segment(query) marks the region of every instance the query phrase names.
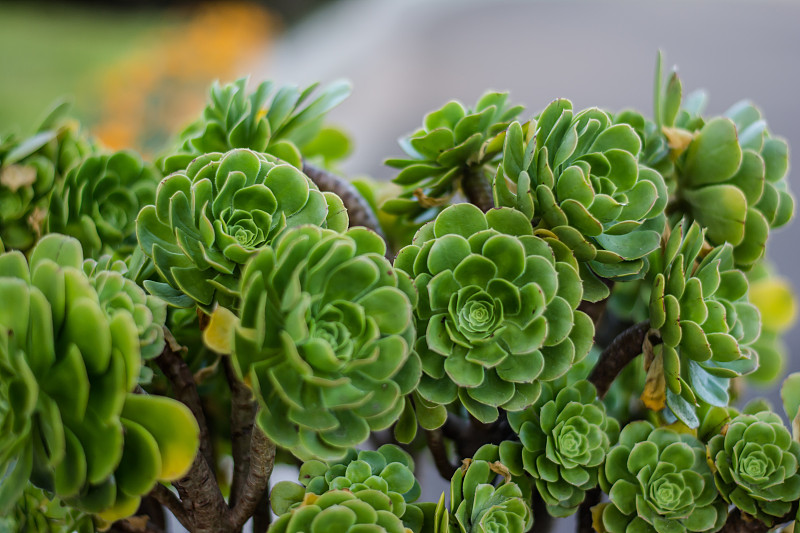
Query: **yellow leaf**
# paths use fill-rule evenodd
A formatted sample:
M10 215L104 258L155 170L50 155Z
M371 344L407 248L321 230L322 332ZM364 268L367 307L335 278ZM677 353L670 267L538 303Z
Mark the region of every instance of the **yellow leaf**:
M666 405L666 384L664 372L663 355L659 350L652 360L647 371L646 382L641 397L641 399L647 408L657 411L663 409Z
M119 498L116 504L110 508L98 513L98 517L107 522L111 523L133 515L138 509L141 502L141 497L125 497L120 502Z
M592 507L591 506L592 525L595 531L601 533L605 533L606 531L603 523L602 516L604 510L610 503L601 503Z
M218 306L211 315L210 320L203 333L203 339L206 346L210 349L221 354L230 354L231 352L234 331L235 327L238 322L238 318L229 310L223 307Z

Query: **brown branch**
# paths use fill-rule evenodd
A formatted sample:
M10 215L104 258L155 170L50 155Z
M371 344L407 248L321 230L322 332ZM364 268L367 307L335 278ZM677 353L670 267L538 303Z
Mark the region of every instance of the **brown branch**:
M252 533L266 533L271 525L271 512L268 492L267 494L266 490L261 502L257 505L256 510L253 516L253 526Z
M363 226L377 232L385 241L385 237L375 214L366 200L350 182L326 170L303 161L303 172L318 186L321 191L334 193L341 198L347 210L351 226Z
M191 517L188 516L183 504L175 494L165 486L158 482L153 490L148 494L160 504L171 512L176 519L187 529L191 529L192 525Z
M428 447L433 457L434 463L441 477L447 480L451 479L457 467L453 465L448 457L447 451L445 446L441 429L425 430Z
M251 390L237 377L229 356L223 355L222 360L223 370L231 392L231 415L230 430L232 454L234 462L234 466L229 503L229 507L234 508L238 502L250 468L251 448L251 438L257 406Z
M173 483L179 494L187 513L191 518L193 527L188 529L194 533L218 533L230 531L219 526L229 523L230 511L219 489L214 473L202 454L197 454L188 474L183 478Z
M486 212L495 207L493 194L491 184L480 168L475 169L468 169L465 173L461 183L461 188L469 202Z
M779 524L784 524L794 519L795 515L794 510L780 518L778 518L772 526L768 526L759 520L742 513L738 508L734 508L730 513L726 522L719 533L766 533L772 529L777 528Z
M576 533L594 533L593 520L591 509L600 502L602 493L599 488L594 488L586 492L584 500L580 505L577 514L577 522Z
M169 330L165 326L164 330L166 342L163 352L154 360L171 384L175 398L185 404L191 411L197 421L200 431L200 452L209 465L214 465L211 441L204 413L194 377L190 369L183 358L181 353L187 349L179 345Z
M238 530L255 512L259 504L263 501L268 490L268 484L274 465L276 450L275 446L259 427L253 426L250 450L250 468L238 501L232 511L231 516L231 523L234 530Z
M650 328L650 321L646 320L628 328L616 337L606 349L602 352L589 377L589 381L595 385L599 398L603 398L618 375L626 365L642 352L642 345Z

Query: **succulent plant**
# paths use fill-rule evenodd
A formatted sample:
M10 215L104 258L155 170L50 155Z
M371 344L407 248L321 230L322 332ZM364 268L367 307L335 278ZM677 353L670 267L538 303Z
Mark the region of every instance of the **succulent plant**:
M302 90L294 86L281 86L270 99L275 83L268 81L259 84L255 91L247 94L247 78L241 78L235 82L221 86L217 82L212 86L209 101L201 117L180 134L181 145L177 153L164 159L163 166L168 173L186 168L195 156L215 152L227 152L236 148L247 148L260 153L266 152L298 168L302 168L302 157L310 143L316 141L311 148L310 155L328 155L330 130L322 128L324 115L350 95L350 84L344 81L338 81L323 89L314 100L307 102L319 85L314 84ZM334 141L334 150L338 150L341 140L338 136Z
M505 441L500 446L500 458L513 474L522 475L527 472L533 479L540 495L547 506L548 512L555 516L567 516L575 512L585 496L586 491L597 486L599 470L604 462L610 446L616 439L619 432L619 424L612 418L607 417L602 403L598 400L595 387L587 381L580 381L558 390L548 384L543 385L543 392L535 405L521 412L508 413L509 424L520 439L520 443Z
M415 335L411 306L417 297L408 277L394 269L385 258L385 243L378 235L364 228L353 228L342 234L308 225L287 230L269 247L256 254L243 271L240 316L231 348L234 362L241 374L249 378L261 406L257 421L269 438L301 458L339 459L345 456L349 448L363 442L371 431L388 428L399 417L405 403L403 398L416 387L420 376L420 360L411 348Z
M404 219L420 219L427 220L457 192L470 173L476 175L476 179L488 188L490 174L500 155L504 133L510 122L523 111L523 106L509 106L507 93L488 92L481 97L473 108L468 108L456 101L450 101L441 108L426 115L423 122L423 127L401 141L401 146L409 158L388 159L385 164L401 170L393 181L406 189L398 198L387 200L381 207L390 214L399 215Z
M493 445L485 445L470 459L466 459L462 467L456 470L450 482L450 511L445 508L443 495L435 511L434 533L523 533L530 530L534 519L530 504L530 487L523 482L521 486L513 480L509 470L499 460L498 447ZM497 482L499 476L502 480Z
M721 116L706 119L701 116L707 99L704 93L694 93L682 107L682 86L677 74L673 73L662 93L657 92L656 107L658 133L664 137L670 150L653 154L653 165L663 164L658 160L670 158L672 172L665 175L671 182L676 196L675 207L679 213L687 215L707 228L707 238L713 244L731 243L734 247L734 259L737 266L750 267L763 257L769 229L785 225L793 217L794 201L785 180L788 169L788 145L783 139L771 136L760 111L748 101L738 102ZM656 82L658 87L661 77L659 60Z
M141 208L154 203L155 190L162 175L151 165L144 163L136 153L129 151L122 151L107 155L94 155L85 159L69 171L62 183L56 186L51 197L46 231L71 235L80 241L87 256L96 258L105 253L113 252L123 247L129 250L136 246L135 228L137 216Z
M346 211L340 199L333 194L320 192L310 179L293 166L282 163L273 156L257 153L247 149L236 149L224 154L212 153L195 158L185 170L168 176L157 187L155 204L142 209L137 219L137 235L142 249L154 261L156 269L165 282L146 281L145 285L151 293L178 307L198 306L210 311L217 303L228 308L234 306L238 295L241 266L260 250L270 245L278 234L286 228L306 224L322 225L339 230L346 229L348 222Z
M394 265L412 277L419 292L419 302L416 308L417 332L416 351L421 355L424 374L417 390L421 397L434 404L445 405L459 398L472 415L485 423L497 419L499 407L511 411L521 410L532 404L540 394L540 382L558 378L586 355L592 342L593 324L585 314L576 309L583 295L576 262L570 251L557 240L536 237L528 220L522 213L508 208L494 209L485 214L471 204L459 204L447 208L417 233L412 244L400 251Z
M685 230L682 221L674 227L659 253L653 257L655 275L650 298L650 326L659 332L662 342L654 346L647 363L649 383L644 392L651 398L645 402L651 409L659 409L666 405L678 418L691 427L697 427L698 423L695 406L698 400L723 408L729 404L728 388L731 378L750 373L758 367L758 356L751 346L760 334L760 318L758 309L747 301L748 284L745 275L734 267L733 247L729 244L718 246L709 251L704 250L704 231L694 222Z
M332 490L320 496L310 492L299 506L280 516L269 528L269 533L299 533L303 532L328 533L412 533L391 510L392 504L388 496L376 490L369 490L356 493L345 490Z
M0 139L0 234L9 249L29 250L44 231L44 226L48 213L49 196L54 187L63 179L69 169L94 150L94 146L79 130L77 122L65 119L69 105L61 103L55 106L36 130L35 134L22 140L11 137Z
M642 142L634 129L626 123L615 123L610 115L596 108L587 109L574 114L570 100L559 99L552 102L527 129L527 137L520 123L512 123L506 135L502 162L499 166L493 184L496 205L514 207L525 213L537 229L550 231L571 248L582 265L582 275L587 285L586 298L594 301L607 296L608 290L596 277L620 280L639 279L647 272L646 255L657 248L664 221L663 211L667 201L667 190L662 175L640 163Z
M166 302L148 294L132 280L127 277L128 271L127 263L120 260L113 261L111 256L105 255L96 260L87 258L83 264L83 269L97 293L107 315L112 316L119 311L126 311L133 317L137 327L141 357L145 360L153 359L161 353L165 344L163 327L167 316Z
M0 518L0 531L11 532L64 533L94 533L96 529L91 516L80 511L69 507L59 500L50 498L44 491L27 483L22 497L18 501L12 512L5 516Z
M30 265L18 250L0 255L0 293L4 302L15 301L16 306L0 308L0 426L4 429L0 442L0 508L7 510L19 498L27 480L76 507L110 520L130 515L137 510L140 498L159 480L172 480L182 475L191 464L198 445L198 425L187 408L174 400L130 394L136 385L141 364L140 342L134 312L111 300L119 296L106 290L118 272L106 271L106 282L99 276L90 281L81 268L84 257L78 240L52 233L42 238L31 252Z
M357 495L362 492L370 493L377 491L389 497L391 501L390 511L401 519L408 528L414 531L420 531L424 520L423 512L412 503L419 497L421 491L420 486L414 475L414 462L410 455L398 447L390 444L382 445L377 451L350 449L342 460L325 463L317 460L308 461L303 464L299 474L301 485L287 481L279 482L273 489L270 497L272 507L276 514L281 515L300 505L309 492L320 496L332 490L347 490Z
M790 512L793 503L800 499L800 474L797 469L800 458L800 443L794 441L778 415L766 410L753 415L743 414L731 420L725 433L713 437L708 444L709 463L713 463L715 480L722 497L737 508L771 526L776 520Z
M629 424L621 431L618 444L612 448L600 473L600 487L609 495L610 503L600 505L600 519L594 522L602 528L601 533L621 533L627 531L655 531L659 533L694 532L715 532L723 526L727 518L727 505L718 495L713 476L705 458L705 449L702 443L689 434L680 434L666 428L655 429L648 421L638 421Z

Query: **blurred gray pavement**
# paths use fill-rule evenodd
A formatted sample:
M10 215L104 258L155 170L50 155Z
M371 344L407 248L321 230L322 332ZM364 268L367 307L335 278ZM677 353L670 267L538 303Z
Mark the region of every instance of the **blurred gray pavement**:
M616 110L630 106L649 113L652 105L652 81L656 52L660 47L666 54L665 68L677 64L686 92L703 87L711 94L709 113L719 113L746 96L761 107L774 134L785 137L800 155L800 1L614 1L342 0L331 4L286 33L250 71L254 82L270 78L282 83L328 82L343 77L353 81L353 96L331 114L331 120L351 131L357 148L344 168L351 176L363 174L390 180L394 172L381 164L385 158L401 154L396 139L420 126L424 114L453 98L471 105L486 89L509 90L513 101L527 105L529 117L557 97L571 98L576 108L596 106ZM774 234L768 252L784 274L800 289L800 240L796 223ZM795 354L789 370L800 370L800 328L795 327L787 339ZM429 468L423 498L436 499L443 485L428 483L439 477ZM800 194L800 171L795 171L793 190ZM559 531L574 530L567 520L559 524Z

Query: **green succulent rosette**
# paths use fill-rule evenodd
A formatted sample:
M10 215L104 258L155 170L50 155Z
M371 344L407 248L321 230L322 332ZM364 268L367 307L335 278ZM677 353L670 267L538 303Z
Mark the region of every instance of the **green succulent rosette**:
M51 498L42 490L29 484L25 487L23 495L9 515L0 518L0 531L12 533L23 532L50 533L94 533L96 530L92 517L78 510L69 508L59 500Z
M261 82L251 94L247 90L247 78L242 78L223 86L215 82L211 89L209 101L201 117L184 130L179 137L180 147L176 154L166 157L162 163L166 173L184 169L197 155L215 152L227 152L236 148L247 148L260 153L268 153L298 168L302 168L302 158L318 156L328 162L346 154L348 150L348 141L340 131L322 125L325 115L349 96L352 87L345 81L334 82L311 99L319 84L302 89L289 85L276 89L272 81Z
M707 229L707 238L713 244L731 243L734 247L734 257L737 267L750 267L763 257L769 230L785 225L794 214L794 199L785 180L788 170L788 146L784 139L771 136L760 111L748 101L738 102L721 116L709 118L702 117L707 98L704 93L694 93L682 104L682 84L674 72L663 90L655 92L656 132L664 138L670 150L652 154L654 164L668 167L672 172L665 174L676 197L674 204L680 215L687 215ZM656 80L657 88L661 84L660 57ZM670 163L658 161L668 158Z
M484 445L454 473L450 483L450 510L445 507L443 493L434 515L434 533L523 533L529 531L533 524L533 515L530 505L530 487L523 478L514 478L504 464L499 461L498 447L493 445Z
M247 149L236 149L226 153L210 153L195 158L184 171L174 173L162 180L156 191L155 205L145 206L138 215L136 229L140 246L153 261L163 282L149 280L144 282L147 290L176 307L190 307L197 305L209 311L217 304L230 308L237 305L241 267L260 250L271 245L276 236L287 228L308 224L320 225L339 230L347 229L348 222L346 211L340 199L334 194L320 192L307 176L293 166L281 162L273 156L257 153Z
M356 493L346 490L332 490L319 496L310 492L299 506L280 516L269 528L269 533L302 533L306 532L325 533L412 533L391 510L392 503L388 496L378 491L373 490Z
M377 491L391 499L391 512L401 518L406 527L414 531L420 531L424 520L423 511L414 504L421 492L420 486L414 475L414 462L410 455L398 447L387 443L376 450L358 450L350 449L342 460L326 462L315 460L305 462L301 467L299 477L301 485L287 481L279 482L272 490L270 499L272 507L276 514L281 515L300 505L309 493L320 496L332 490L347 490L357 495L363 492L370 493Z
M540 394L540 382L559 378L588 353L594 332L592 321L576 308L583 297L578 265L568 248L555 239L546 240L535 236L529 221L522 213L508 208L494 209L485 214L471 204L459 204L447 208L417 233L412 244L400 251L394 265L412 277L419 293L416 315L418 337L415 347L422 360L423 374L417 393L431 404L445 405L459 399L473 416L484 422L497 420L499 407L514 412L531 405Z
M525 213L537 229L549 230L572 249L582 266L581 272L586 284L586 298L594 302L608 295L608 290L596 277L625 281L644 277L648 267L645 256L657 248L664 225L663 213L667 202L667 190L662 175L640 163L643 144L633 127L625 123L616 123L608 113L593 107L574 114L570 100L560 99L552 102L525 131L519 123L511 124L505 137L502 162L498 167L493 186L496 205L513 207Z
M415 333L412 310L416 295L409 279L402 272L397 272L385 258L385 243L377 234L364 228L353 228L342 234L310 225L286 230L271 247L263 249L249 262L242 275L240 322L236 326L232 349L233 360L240 373L249 379L261 406L257 422L271 439L300 458L340 459L347 454L348 449L363 442L370 432L386 428L396 421L405 406L404 397L416 389L421 371L419 358L412 350Z
M657 330L662 342L655 345L646 362L650 380L645 393L658 400L646 402L651 409L658 409L667 406L676 417L694 429L699 422L696 412L698 400L721 408L728 405L730 379L753 372L758 366L758 355L752 345L760 335L761 321L757 308L748 301L748 284L746 276L735 268L733 247L728 243L704 252L704 232L696 222L686 228L681 221L674 227L659 253L653 254L652 261L656 272L650 297L650 324L652 329Z
M600 519L595 521L602 529L601 533L623 533L627 531L655 531L659 533L694 532L715 532L723 526L727 518L727 504L719 497L712 473L705 459L705 449L702 443L689 434L680 434L665 428L654 429L650 422L638 421L627 425L621 432L618 444L612 448L600 473L600 487L609 495L610 503L600 505Z
M709 464L713 464L715 482L722 497L742 511L770 526L778 519L785 516L800 497L800 475L797 470L800 459L800 444L794 440L778 415L767 410L752 415L742 414L732 419L728 425L725 433L714 436L708 443Z
M111 521L135 513L142 495L150 491L158 480L172 480L183 475L190 465L198 448L199 432L189 409L172 399L130 394L136 385L141 365L140 341L134 313L110 300L116 296L104 290L99 278L89 279L82 269L83 255L78 240L52 233L42 238L32 251L29 263L18 250L0 255L0 301L16 303L0 310L0 463L0 509L8 510L19 498L28 480L74 507ZM108 278L122 274L108 271Z
M96 258L102 254L114 252L127 253L136 246L136 218L141 208L154 203L155 190L162 175L151 165L144 163L139 155L130 151L121 151L113 154L89 156L69 171L62 183L55 188L51 197L46 231L71 235L79 240L87 256Z
M500 458L514 475L530 475L550 514L554 516L567 516L573 514L584 499L586 491L597 486L599 470L604 462L610 446L615 442L619 431L619 426L615 419L606 416L605 408L597 397L595 386L584 379L558 390L548 384L544 384L542 394L534 406L519 412L509 413L508 420L515 433L519 436L520 442L506 441L500 445Z
M423 127L400 141L401 146L407 157L386 160L386 165L401 170L393 181L406 189L398 198L387 200L381 208L389 213L408 220L430 220L460 188L470 174L488 189L490 178L501 152L504 133L509 123L523 111L524 107L509 105L507 93L488 92L482 96L474 107L466 107L458 101L450 101L441 108L424 116Z
M80 130L78 123L65 117L69 106L62 103L55 106L36 130L34 135L21 140L11 136L0 140L0 236L5 242L7 248L28 251L44 231L48 214L49 196L54 187L61 182L69 170L96 149Z
M106 314L110 316L119 311L125 311L131 314L136 324L141 356L145 361L156 357L162 352L165 345L164 330L167 314L167 306L164 301L146 293L136 282L128 277L128 266L124 261L114 260L106 254L97 260L85 259L83 266L83 270L98 293L101 303L105 308Z

